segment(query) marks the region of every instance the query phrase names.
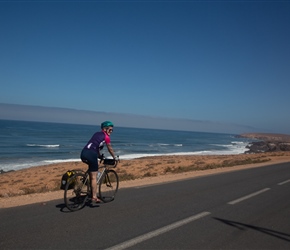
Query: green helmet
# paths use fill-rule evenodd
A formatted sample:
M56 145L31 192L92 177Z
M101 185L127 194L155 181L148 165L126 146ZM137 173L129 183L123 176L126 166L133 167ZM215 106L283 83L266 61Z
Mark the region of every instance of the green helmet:
M114 127L114 124L110 121L104 121L101 125L102 130L104 127Z

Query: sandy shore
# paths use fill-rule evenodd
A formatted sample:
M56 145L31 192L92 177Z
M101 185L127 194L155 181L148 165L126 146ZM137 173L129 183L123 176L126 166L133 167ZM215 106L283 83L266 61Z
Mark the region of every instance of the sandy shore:
M197 156L174 156L148 157L131 160L122 160L116 169L121 179L120 189L130 187L148 185L196 177L201 175L214 174L227 171L233 171L248 168L265 166L271 164L282 162L290 162L290 152L275 152L271 153L233 155ZM48 201L55 199L63 199L63 191L59 189L62 175L68 170L77 169L87 170L87 166L80 162L74 162L72 163L64 163L35 167L1 174L0 187L0 208L5 208L35 203L44 204Z

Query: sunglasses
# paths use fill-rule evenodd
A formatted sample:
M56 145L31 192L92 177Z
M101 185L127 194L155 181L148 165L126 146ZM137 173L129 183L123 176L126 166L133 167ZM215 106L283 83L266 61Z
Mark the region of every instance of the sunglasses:
M108 129L108 132L111 133L113 132L113 129Z

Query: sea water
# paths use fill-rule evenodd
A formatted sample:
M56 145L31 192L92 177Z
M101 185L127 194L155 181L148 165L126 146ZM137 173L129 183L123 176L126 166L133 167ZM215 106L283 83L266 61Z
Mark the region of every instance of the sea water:
M100 126L69 124L0 120L0 170L8 171L55 163L76 161L80 161L80 153L83 147L95 132L100 131ZM115 127L111 137L111 142L116 154L120 156L120 159L131 159L149 156L172 155L207 155L240 154L247 151L246 146L251 142L247 139L239 138L232 134L209 133L197 132L150 129ZM106 150L103 149L105 156L110 156Z

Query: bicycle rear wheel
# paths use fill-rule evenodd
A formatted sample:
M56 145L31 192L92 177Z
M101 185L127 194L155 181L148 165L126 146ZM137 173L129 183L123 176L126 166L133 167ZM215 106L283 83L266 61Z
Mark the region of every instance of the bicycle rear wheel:
M87 174L80 173L76 173L75 175L68 180L65 188L64 197L65 204L67 208L71 211L75 211L79 210L84 207L86 202L88 199L90 192L90 190L89 179Z
M109 169L111 170L106 170L101 179L99 185L99 197L104 203L109 202L114 200L116 193L118 190L119 183L119 179L117 173L113 170Z

